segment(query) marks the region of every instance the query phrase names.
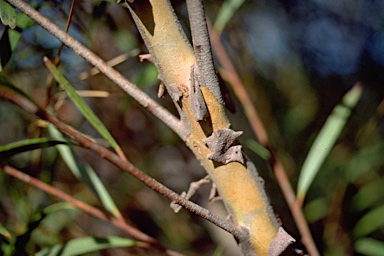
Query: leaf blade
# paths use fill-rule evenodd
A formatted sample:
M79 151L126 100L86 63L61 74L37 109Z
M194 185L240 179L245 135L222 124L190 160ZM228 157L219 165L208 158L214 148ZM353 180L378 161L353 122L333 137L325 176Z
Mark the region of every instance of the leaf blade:
M220 34L229 21L237 10L245 1L246 0L226 0L221 7L215 21L214 25L214 29Z
M357 253L359 253L363 255L372 256L379 256L384 254L384 242L371 238L363 238L356 241L354 246Z
M99 133L103 138L107 140L110 145L115 149L115 151L119 152L120 148L119 146L112 136L108 130L101 121L94 113L91 109L78 94L74 88L70 83L64 76L56 67L56 66L45 57L44 60L46 66L57 82L61 84L65 89L68 95L81 113L88 121Z
M16 11L14 7L9 4L5 1L4 0L0 0L0 19L3 24L13 29L16 27Z
M337 105L334 109L317 136L311 147L300 171L297 189L297 199L301 202L303 202L307 192L315 177L319 171L326 158L329 154L345 126L351 113L351 109L356 105L362 94L362 87L357 83L352 89L345 94L342 100L342 103Z
M384 227L384 217L383 219L384 211L384 205L383 205L373 209L364 215L356 224L354 230L353 228L353 233L356 237L360 237L365 236L375 231Z
M137 244L134 240L113 236L109 237L102 238L90 237L85 237L74 239L62 245L57 245L52 247L48 249L44 249L40 251L35 254L37 256L54 256L58 255L63 256L67 256L84 255L82 254L98 251L103 249L121 247L131 247Z
M55 146L61 144L65 144L69 143L63 140L58 140L42 137L44 138L38 138L23 140L3 145L0 145L0 159L4 160L17 154L45 147L50 147Z
M108 191L98 176L92 168L88 164L84 164L84 166L79 166L76 162L75 158L69 146L63 145L56 145L57 148L62 158L68 167L71 171L77 178L85 183L98 198L106 210L110 212L114 216L117 218L121 218L122 216L118 208L114 202ZM52 125L48 125L48 130L53 137L60 140L64 139L63 135Z

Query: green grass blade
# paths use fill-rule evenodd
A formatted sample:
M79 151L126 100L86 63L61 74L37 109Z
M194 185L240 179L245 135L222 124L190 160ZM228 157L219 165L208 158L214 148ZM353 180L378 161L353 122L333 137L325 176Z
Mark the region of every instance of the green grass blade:
M86 184L99 199L106 210L108 210L111 214L117 218L121 218L122 216L112 198L102 182L92 168L88 164L84 164L84 166L79 166L76 162L71 150L69 146L63 145L56 145L57 148L62 158L68 167L75 176ZM63 139L63 135L52 125L48 125L48 130L53 138Z
M112 236L108 237L102 238L89 237L85 237L74 239L62 245L57 245L53 247L48 249L44 249L41 251L35 254L35 256L68 256L83 255L87 253L95 252L100 250L109 248L126 247L131 247L136 245L135 241L130 239Z
M220 34L228 22L232 17L236 11L245 1L246 0L226 0L221 7L218 14L214 24L214 29Z
M47 138L36 138L32 139L29 139L15 142L3 145L0 145L0 161L4 160L17 154L41 148L55 146L61 144L67 144L67 142L62 140L55 140Z
M346 93L342 100L342 103L336 106L326 121L312 145L302 167L298 181L297 195L300 202L303 202L307 192L315 177L326 158L331 150L346 124L351 112L351 110L357 103L362 93L362 87L359 85L355 85L351 90Z
M82 114L100 134L103 138L107 140L110 145L119 153L120 148L117 143L104 125L101 121L94 113L91 109L77 93L75 89L59 70L45 56L44 60L45 64L57 82L62 85L73 102Z

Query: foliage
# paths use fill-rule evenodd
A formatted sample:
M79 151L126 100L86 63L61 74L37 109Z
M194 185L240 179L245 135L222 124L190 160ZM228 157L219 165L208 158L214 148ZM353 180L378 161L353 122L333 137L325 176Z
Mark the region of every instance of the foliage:
M361 12L358 7L348 8L348 12L342 12L330 3L323 5L310 0L307 5L300 2L284 5L279 1L249 3L241 1L225 1L220 10L215 1L206 1L207 17L218 17L214 26L222 32L222 40L253 101L261 116L278 158L282 160L291 182L301 196L302 207L321 255L380 255L384 254L383 192L383 117L384 109L382 84L383 60L379 59L377 45L382 35L378 28L384 24L384 18L375 12L363 26L372 36L368 39L349 34L352 42L332 36L332 31L348 31L355 23L364 24L362 20L347 21ZM186 190L189 183L205 176L202 168L176 135L150 115L100 74L92 74L89 65L64 47L58 71L53 66L53 76L66 88L55 86L50 89L46 81L50 74L43 64L43 55L53 59L60 45L49 35L32 23L24 14L16 12L16 30L11 29L15 23L4 19L4 9L0 9L2 23L9 26L1 30L1 84L5 76L17 87L40 105L47 104L50 111L69 124L102 144L110 145L117 151L122 150L134 164L177 192ZM130 219L141 230L162 242L165 246L190 255L220 255L233 255L237 253L234 243L228 235L217 230L185 211L175 215L168 206L169 202L146 188L99 157L76 146L74 142L5 101L0 100L0 163L13 166L93 206L103 209L114 217ZM156 248L145 248L136 241L124 239L121 231L109 223L83 214L68 203L62 203L25 183L18 181L0 171L0 243L4 255L11 255L20 250L27 254L59 250L79 242L82 248L90 242L98 251L107 247L129 246L129 252L136 255L157 254ZM85 2L75 4L73 20L69 32L103 58L108 60L133 50L146 51L126 10L116 4L103 1ZM300 241L300 237L270 169L266 164L271 158L270 152L257 143L243 111L241 103L237 98L237 114L230 117L235 130L243 130L250 158L257 163L274 206L286 229ZM152 64L139 61L137 57L129 57L115 68L150 95L155 97L158 83ZM51 3L36 0L35 7L62 27L68 17L69 1ZM358 51L356 40L367 44L362 61L366 64L353 70L344 63L351 62ZM200 205L222 211L220 203L207 204L207 185L193 197ZM106 97L78 97L78 93L84 89L108 92ZM356 89L350 89L355 82L362 83L354 102L349 104L343 100ZM343 48L337 54L330 50L335 41L356 54L343 55ZM178 17L187 21L183 3L174 3ZM335 113L342 108L350 112L335 122ZM321 26L326 23L323 38L312 38ZM309 24L299 37L293 28L300 28L305 21ZM308 183L303 187L305 172L313 167ZM171 99L165 98L161 104L172 110ZM127 252L120 249L108 250L110 254ZM370 11L371 6L365 3L360 6ZM305 17L306 12L314 13L314 18ZM334 16L346 19L340 24ZM86 76L84 80L78 79L81 73ZM304 250L301 244L294 245Z

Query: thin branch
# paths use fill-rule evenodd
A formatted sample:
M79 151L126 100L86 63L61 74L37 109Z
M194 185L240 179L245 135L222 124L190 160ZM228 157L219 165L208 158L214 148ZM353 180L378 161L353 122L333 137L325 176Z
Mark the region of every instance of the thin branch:
M271 156L269 162L273 170L279 185L292 214L299 231L302 237L302 242L308 251L309 255L314 255L312 256L320 255L317 249L306 220L304 216L301 208L296 199L295 193L289 180L286 174L286 172L281 162L276 157L276 155L269 141L268 135L264 127L260 117L237 73L221 42L219 34L213 29L209 22L208 23L212 44L215 52L223 68L222 72L226 74L223 76L231 85L237 97L244 108L245 113L250 123L254 133L261 144L269 151Z
M96 143L87 136L78 131L56 118L52 116L44 110L9 89L4 87L0 87L0 95L25 110L51 123L62 132L68 135L79 143L80 146L92 150L102 157L139 180L153 190L184 207L193 213L207 220L235 236L240 241L244 240L247 235L246 231L212 213L208 210L184 198L146 174L137 168L127 160L121 159L118 155Z
M6 165L0 165L0 168L4 169L5 173L18 179L49 194L72 204L77 208L88 214L93 216L99 219L111 222L112 224L131 235L135 239L140 241L145 242L165 253L172 256L181 256L182 254L170 250L166 248L153 238L126 223L123 219L119 219L112 216L106 214L100 210L75 198L68 194L59 190L54 187L47 184L20 171L10 166Z
M221 94L218 80L215 71L212 54L208 31L203 4L202 0L186 0L187 5L191 31L194 50L198 71L198 77L200 85L207 87L221 104L224 104L224 102Z
M111 67L103 60L57 26L26 3L20 0L9 0L8 2L10 3L15 7L19 9L46 30L53 35L70 48L78 55L82 57L91 64L100 70L103 74L120 87L150 112L161 120L180 136L183 134L183 128L180 121L177 118L142 91L135 85L130 82L125 78L121 74Z
M209 221L230 233L240 240L245 236L244 232L236 226L229 222L215 215L208 210L184 198L157 181L140 170L127 160L123 160L117 155L105 148L99 145L75 129L52 116L45 112L36 113L39 117L51 123L58 128L61 132L65 133L74 139L83 147L91 150L123 170L127 172L142 182L147 186L157 192L187 209L193 213Z

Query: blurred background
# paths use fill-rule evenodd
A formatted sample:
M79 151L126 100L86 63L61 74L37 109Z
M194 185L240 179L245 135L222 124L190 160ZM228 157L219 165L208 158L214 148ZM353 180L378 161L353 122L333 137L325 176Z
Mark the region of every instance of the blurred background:
M315 138L337 104L341 103L343 95L359 81L363 87L363 93L335 145L310 186L303 207L317 246L322 255L384 255L384 156L384 85L384 0L301 0L239 1L227 23L220 23L216 18L224 5L234 1L211 1L204 1L208 17L221 36L222 42L264 123L277 157L282 162L295 190L300 170ZM178 193L187 190L190 183L204 177L206 173L183 142L168 128L102 75L90 73L92 67L65 46L60 59L60 69L77 90L97 90L108 92L107 97L85 97L86 101L103 122L123 149L128 159L139 168ZM175 215L169 207L169 201L144 186L92 152L73 147L78 164L89 163L99 175L126 219L141 230L157 239L169 248L191 255L234 255L238 253L231 236L185 210ZM157 99L158 82L156 69L150 62L139 62L138 54L148 53L126 9L114 3L97 0L77 0L69 33L106 61L122 55L126 59L114 68L172 112L176 112L168 96ZM54 60L61 43L42 28L32 24L21 31L21 37L13 51L6 47L8 29L0 23L2 73L39 103L46 103L47 87L49 74L42 61L44 55ZM32 253L43 247L64 242L75 237L86 236L126 235L109 223L101 221L75 210L59 211L46 218L33 233L25 251ZM23 153L2 161L92 204L101 207L97 199L69 170L54 147ZM0 223L16 234L22 234L38 212L58 200L0 172ZM298 240L294 247L306 251L300 242L300 236L274 176L267 162L257 154L252 146L256 140L239 100L233 95L237 110L236 114L229 114L233 129L245 131L241 140L247 154L255 163L261 175L266 181L266 187L275 210L286 230ZM30 115L8 102L0 100L0 144L47 135L46 130ZM50 103L61 119L88 135L98 138L98 134L82 116L57 85L51 93ZM61 28L65 27L71 1L27 1ZM208 203L210 185L206 185L191 199L225 217L222 202ZM187 10L183 1L171 1L189 39ZM157 255L153 250L131 250L131 255ZM125 255L123 250L104 250L100 255Z

